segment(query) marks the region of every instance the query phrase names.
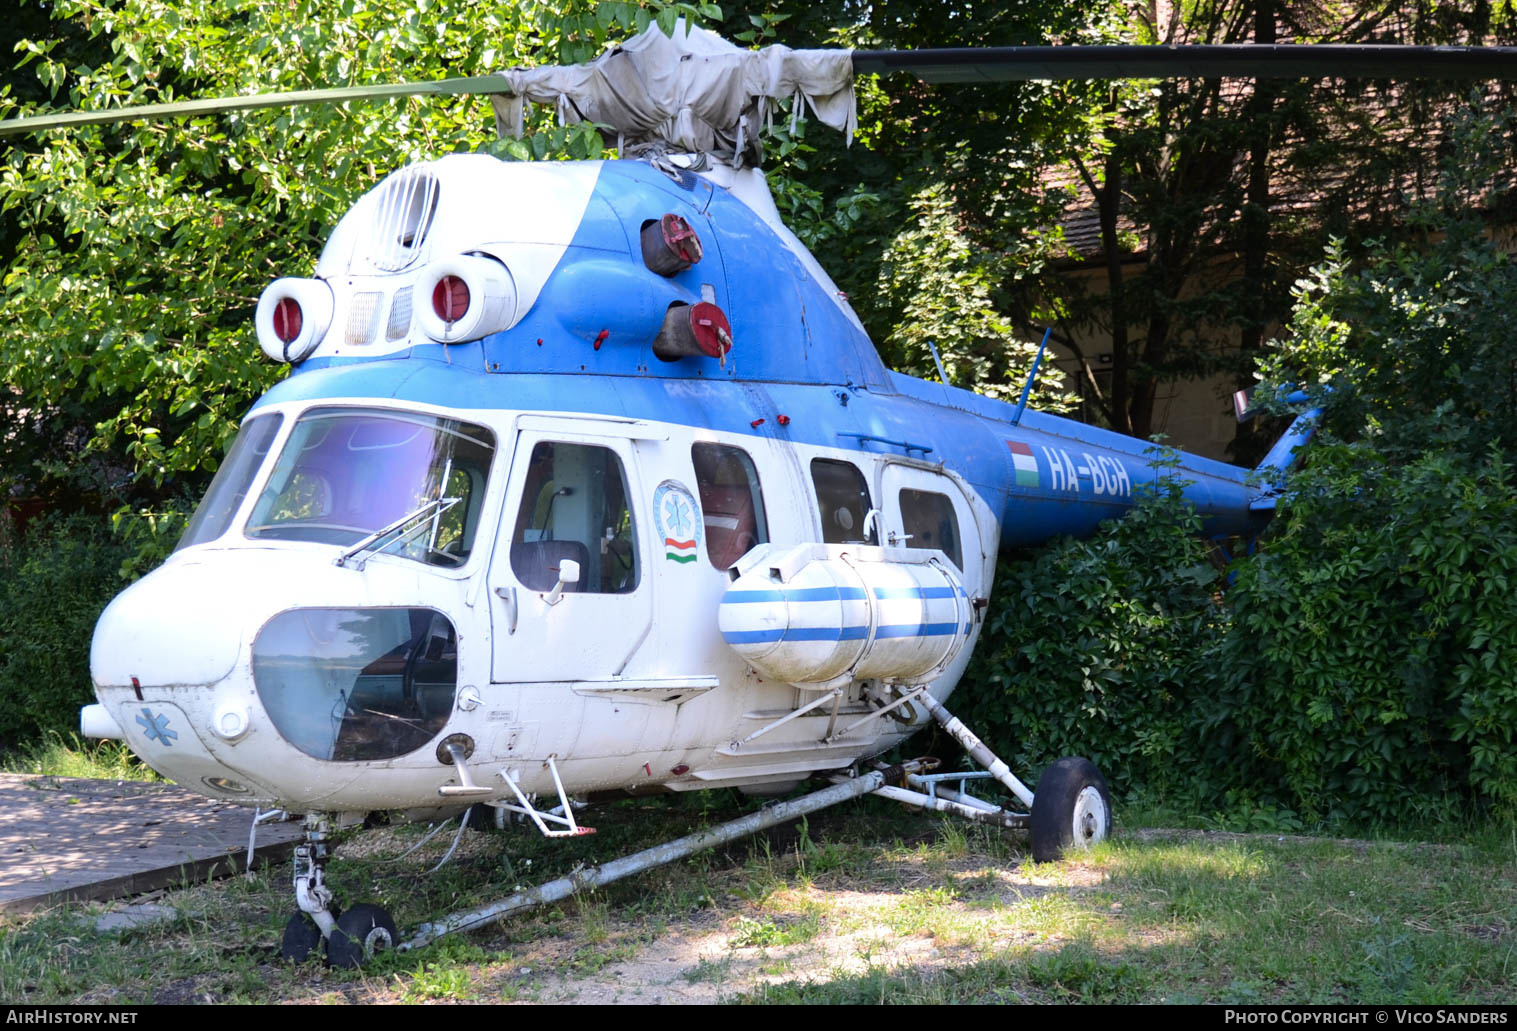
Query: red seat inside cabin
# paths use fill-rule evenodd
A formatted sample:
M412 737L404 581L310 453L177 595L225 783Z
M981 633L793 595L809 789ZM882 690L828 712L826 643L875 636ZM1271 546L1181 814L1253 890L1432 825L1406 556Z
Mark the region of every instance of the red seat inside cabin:
M756 523L751 494L747 486L703 485L700 492L707 541L706 545L709 558L717 568L727 569L757 544Z

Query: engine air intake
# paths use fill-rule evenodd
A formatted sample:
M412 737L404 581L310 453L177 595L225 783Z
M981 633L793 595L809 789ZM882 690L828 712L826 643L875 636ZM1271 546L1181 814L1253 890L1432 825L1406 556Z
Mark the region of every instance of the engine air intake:
M277 361L295 363L303 360L319 345L331 324L334 308L334 298L330 287L324 280L297 278L281 278L269 285L261 295L255 314L255 327L260 346L268 356Z
M731 325L723 310L714 303L702 302L692 305L677 303L668 307L663 326L653 344L653 352L662 361L675 361L688 357L708 357L723 360L733 347Z
M440 343L456 343L474 340L510 328L516 317L517 294L513 278L504 264L493 258L476 254L468 254L439 259L424 270L415 288L418 294L430 300L417 310L418 321L428 337Z

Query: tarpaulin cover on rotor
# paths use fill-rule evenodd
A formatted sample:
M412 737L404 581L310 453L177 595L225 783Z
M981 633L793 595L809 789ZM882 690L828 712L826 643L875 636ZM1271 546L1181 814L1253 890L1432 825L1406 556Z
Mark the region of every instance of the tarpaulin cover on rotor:
M555 105L563 122L591 121L608 125L618 134L622 156L657 156L667 153L707 153L737 167L759 163L759 135L771 99L802 96L820 121L846 132L850 142L856 125L851 52L834 50L794 50L777 44L755 51L740 49L707 30L687 28L681 19L671 39L656 26L612 48L587 65L506 70L515 95L492 95L499 134L521 135L524 100Z

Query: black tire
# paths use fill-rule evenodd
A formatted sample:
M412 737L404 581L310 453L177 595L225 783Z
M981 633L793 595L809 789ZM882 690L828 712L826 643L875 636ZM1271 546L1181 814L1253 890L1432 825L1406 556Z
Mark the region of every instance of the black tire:
M357 904L337 919L337 925L327 942L327 957L329 965L336 967L358 968L378 953L392 949L399 939L396 926L390 915L383 908L370 904Z
M283 935L280 950L281 959L295 964L303 963L322 940L320 930L309 915L301 911L295 911L288 920Z
M1038 782L1030 815L1031 844L1034 861L1051 862L1061 860L1067 851L1087 848L1109 836L1111 829L1111 799L1106 781L1096 766L1085 758L1065 757L1048 767Z

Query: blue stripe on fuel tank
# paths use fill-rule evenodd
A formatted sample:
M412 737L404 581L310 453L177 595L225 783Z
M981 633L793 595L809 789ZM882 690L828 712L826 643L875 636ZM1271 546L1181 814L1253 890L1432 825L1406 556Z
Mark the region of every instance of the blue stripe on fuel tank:
M953 622L945 623L894 625L880 626L876 632L876 640L881 639L951 635L958 631L959 625Z
M723 631L723 637L730 644L767 643L782 641L817 641L860 640L867 637L867 627L857 626L840 628L836 627L776 629L749 631ZM950 623L888 625L877 628L875 640L950 635L969 628Z
M789 589L728 591L722 598L723 603L796 602L847 600L863 600L866 596L861 588L818 587Z
M811 641L834 641L863 640L867 635L867 627L858 626L841 628L831 627L777 629L749 631L723 631L723 637L730 644L734 644Z
M916 599L933 599L952 598L962 593L951 587L877 587L872 590L875 597L881 599L893 599L897 598Z

